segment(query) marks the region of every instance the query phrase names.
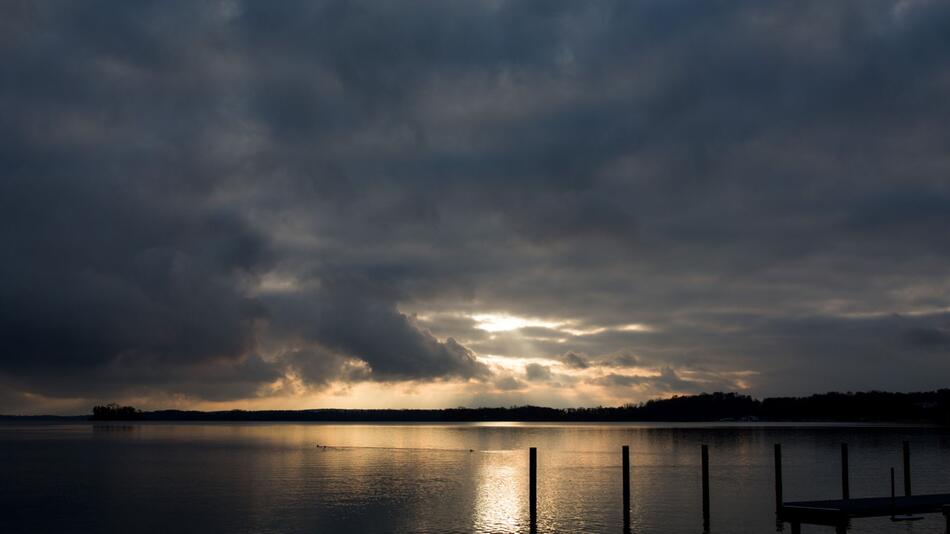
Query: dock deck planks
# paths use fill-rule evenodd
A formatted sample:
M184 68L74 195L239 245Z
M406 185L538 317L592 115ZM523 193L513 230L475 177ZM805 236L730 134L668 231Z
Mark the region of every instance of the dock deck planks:
M794 525L802 523L840 526L851 518L895 516L925 513L950 513L950 494L931 494L910 496L859 498L831 500L800 501L783 503L779 516L780 520Z

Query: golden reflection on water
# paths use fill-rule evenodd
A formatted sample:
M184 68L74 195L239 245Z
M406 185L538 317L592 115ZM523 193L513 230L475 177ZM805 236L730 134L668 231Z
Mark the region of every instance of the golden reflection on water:
M479 532L518 532L524 524L527 513L527 454L521 451L485 452L476 472L477 488L474 506L474 531Z
M915 472L915 486L932 493L947 492L945 473L950 472L950 434L944 429L814 428L642 425L443 424L267 424L141 423L129 425L0 425L0 497L0 507L7 505L3 532L65 531L74 523L105 533L130 531L126 527L147 516L152 532L181 532L180 517L187 517L193 532L412 532L422 534L450 532L528 533L528 447L538 447L538 532L621 532L621 445L631 446L631 530L639 534L698 532L701 525L700 445L710 445L713 530L719 534L758 534L774 528L771 468L773 442L786 445L786 495L791 498L830 498L836 495L840 441L849 441L853 451L852 491L871 496L885 486L885 467L899 454L901 439L913 440L916 460L929 467ZM943 534L942 522L927 521L913 525L916 534ZM892 530L889 521L860 523L862 533L883 534ZM49 513L15 515L30 507ZM83 485L63 485L63 481L83 481Z

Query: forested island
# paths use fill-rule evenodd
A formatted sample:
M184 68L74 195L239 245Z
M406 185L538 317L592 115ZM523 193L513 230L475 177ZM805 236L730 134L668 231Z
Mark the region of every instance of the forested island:
M132 407L114 404L94 407L90 420L184 421L309 421L332 422L443 422L506 421L541 422L661 422L767 421L862 422L918 422L950 424L950 388L927 392L899 393L877 391L817 394L806 397L775 397L759 400L747 395L719 392L659 399L616 407L570 408L565 409L534 406L483 408L417 409L351 409L193 411L172 410L140 411Z

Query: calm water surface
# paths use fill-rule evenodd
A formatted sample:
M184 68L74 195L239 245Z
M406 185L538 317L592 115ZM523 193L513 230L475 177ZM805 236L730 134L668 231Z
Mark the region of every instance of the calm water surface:
M889 467L896 467L900 479L901 440L911 440L914 493L950 492L950 429L856 426L615 425L459 424L227 424L148 423L130 424L0 424L0 531L5 533L62 532L150 533L527 532L527 447L539 448L539 532L622 532L620 446L631 446L632 526L636 533L701 533L700 443L710 444L713 533L758 534L775 531L772 483L772 443L783 443L786 500L836 498L839 493L839 443L850 443L851 496L886 495L889 491ZM885 518L854 521L853 533L943 533L943 517L935 515L916 523L892 523ZM826 527L805 527L804 532L833 532Z

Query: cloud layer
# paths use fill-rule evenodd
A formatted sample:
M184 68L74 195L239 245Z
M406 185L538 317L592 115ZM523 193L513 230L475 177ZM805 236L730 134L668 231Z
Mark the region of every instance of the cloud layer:
M950 139L950 6L936 1L683 2L646 0L639 2L203 2L8 2L0 6L0 320L0 412L56 410L94 400L143 399L152 405L285 398L367 384L424 392L455 383L453 402L597 403L724 388L766 395L833 389L914 389L940 387L950 372L950 161L946 148Z

